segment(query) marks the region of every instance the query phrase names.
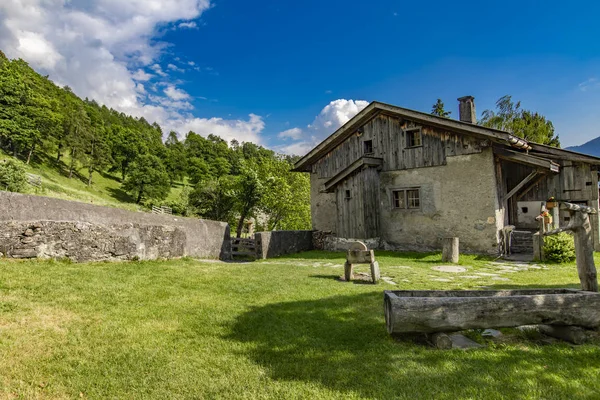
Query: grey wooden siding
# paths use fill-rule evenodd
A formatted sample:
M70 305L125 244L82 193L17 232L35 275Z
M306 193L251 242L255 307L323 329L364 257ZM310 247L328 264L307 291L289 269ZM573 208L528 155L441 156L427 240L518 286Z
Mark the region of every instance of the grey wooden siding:
M379 237L379 175L376 168L366 168L349 177L336 187L336 193L337 211L336 222L336 232L339 237L354 238L360 239L365 238ZM346 191L350 191L350 198L346 198Z
M591 171L590 164L576 163L568 161L562 162L560 174L549 174L524 195L520 198L518 193L516 195L519 201L544 201L553 196L560 201L571 201L598 200L598 179L596 171ZM502 161L502 174L506 181L506 186L508 192L529 174L533 171L533 168L525 165Z
M396 117L380 114L365 124L362 128L363 134L356 132L328 154L317 162L314 168L319 178L331 178L363 155L363 141L368 140L373 140L373 157L384 158L383 171L399 170L432 166L445 165L447 156L471 154L481 152L481 140L465 135L458 134L427 126L416 125L410 121L401 121ZM406 147L407 139L405 129L421 126L422 146L410 148Z

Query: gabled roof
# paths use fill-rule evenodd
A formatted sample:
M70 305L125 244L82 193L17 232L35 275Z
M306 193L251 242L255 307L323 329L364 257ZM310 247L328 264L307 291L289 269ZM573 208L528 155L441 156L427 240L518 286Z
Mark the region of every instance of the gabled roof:
M526 141L508 132L456 120L441 117L417 111L399 107L379 102L373 101L369 105L336 131L299 160L294 164L294 171L309 171L311 165L320 159L353 134L360 127L379 114L383 114L402 117L415 122L474 136L519 149L526 150L531 153L559 159L583 162L600 166L600 158L590 156L575 152Z

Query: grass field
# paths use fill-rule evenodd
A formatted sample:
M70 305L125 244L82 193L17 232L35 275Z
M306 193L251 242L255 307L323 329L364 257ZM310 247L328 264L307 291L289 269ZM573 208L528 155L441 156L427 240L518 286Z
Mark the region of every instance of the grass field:
M26 166L27 172L42 177L42 188L37 188L28 185L27 193L76 201L90 203L98 205L120 208L136 211L141 209L141 206L135 204L135 199L122 190L120 177L115 174L93 172L92 186L87 186L87 169L80 169L72 178L68 178L68 156L63 157L63 161L57 165L55 159L41 153L32 160L31 164ZM175 183L165 203L177 200L183 187L182 183ZM13 157L0 150L0 162Z
M251 263L204 262L184 259L164 262L100 263L74 264L51 261L20 262L0 259L0 398L178 398L319 399L324 398L431 399L600 399L600 342L575 347L562 342L546 345L536 337L518 334L516 330L505 330L504 340L487 343L486 349L441 351L392 339L385 331L382 307L383 289L513 288L520 287L578 287L575 265L549 265L544 268L508 269L481 257L463 256L461 262L468 270L461 274L438 273L430 268L440 264L440 254L377 253L383 275L397 283L364 284L339 282L336 278L343 274L343 254L311 252L290 257Z

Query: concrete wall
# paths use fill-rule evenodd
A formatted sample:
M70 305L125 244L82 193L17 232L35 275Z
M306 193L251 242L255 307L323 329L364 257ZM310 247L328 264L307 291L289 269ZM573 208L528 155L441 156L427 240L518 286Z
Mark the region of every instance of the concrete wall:
M481 154L476 154L448 157L446 166L430 167L398 171L382 172L380 176L381 204L381 239L394 249L419 251L436 250L441 248L441 238L454 236L459 237L461 251L493 254L497 252L498 240L498 230L502 228L503 223L497 196L495 169L491 149L486 149ZM413 210L392 209L392 190L406 187L420 187L421 208Z
M316 173L311 173L310 179L311 191L311 216L312 228L315 230L336 232L336 226L337 210L336 205L336 193L321 193L320 191L323 187L324 183L329 179L319 179Z
M517 222L516 226L520 228L539 229L539 223L535 218L539 216L541 212L542 201L518 201L517 204Z
M311 250L313 249L313 231L272 231L268 232L259 232L255 234L256 245L257 249L257 259L263 259L270 258L288 254Z
M68 257L79 260L106 259L130 259L135 257L143 259L165 258L179 256L189 256L198 258L229 259L231 254L229 236L229 227L227 223L222 222L130 211L39 196L34 196L0 191L0 232L5 243L12 243L12 250L5 245L2 252L9 256L15 250L23 254L33 254L32 247L40 257ZM102 250L98 250L97 256L87 256L84 254L97 254L89 249L94 246L94 239ZM59 232L63 229L80 233L73 235ZM58 250L59 245L63 241L67 249ZM29 235L28 229L34 232L28 237L25 232Z

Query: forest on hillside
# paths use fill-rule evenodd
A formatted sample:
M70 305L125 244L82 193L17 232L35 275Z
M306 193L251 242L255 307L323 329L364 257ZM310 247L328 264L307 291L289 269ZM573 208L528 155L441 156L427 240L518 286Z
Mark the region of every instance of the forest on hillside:
M239 236L245 220L257 216L257 228L266 230L285 229L310 229L309 180L308 175L290 172L295 157L278 154L273 151L249 142L227 141L208 132L189 132L182 141L175 132L164 133L158 124L130 116L87 99L78 98L69 87L58 87L49 78L39 75L22 59L10 60L0 51L0 148L20 161L11 163L18 171L19 163L45 162L69 178L84 180L88 186L94 185L94 173L107 174L121 182L121 186L132 201L147 207L154 205L169 205L177 214L230 222ZM177 184L184 186L178 200L165 204L172 187ZM11 187L5 182L2 189ZM16 170L12 176L20 175Z

